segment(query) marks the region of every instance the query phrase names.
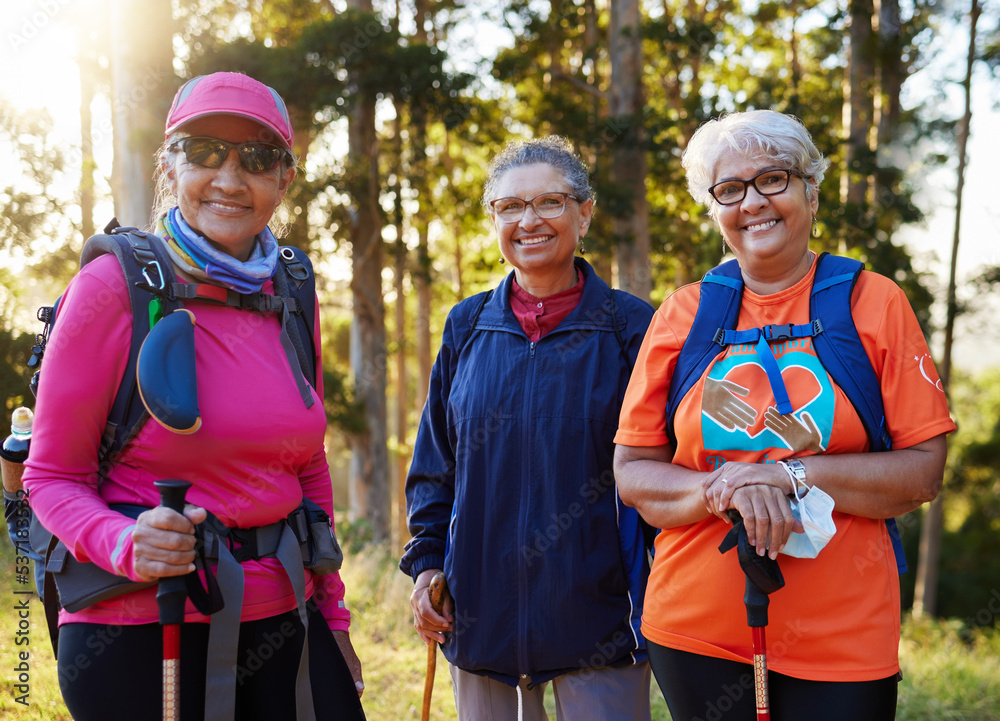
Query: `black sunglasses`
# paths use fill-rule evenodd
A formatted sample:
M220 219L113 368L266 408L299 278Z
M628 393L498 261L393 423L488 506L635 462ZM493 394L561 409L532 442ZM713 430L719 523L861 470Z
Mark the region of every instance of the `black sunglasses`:
M188 161L199 166L212 169L219 168L225 161L231 150L236 149L243 168L251 173L260 173L273 170L283 160L292 157L290 152L283 148L269 143L257 142L231 143L217 138L196 136L181 139L172 144L172 148L181 147Z

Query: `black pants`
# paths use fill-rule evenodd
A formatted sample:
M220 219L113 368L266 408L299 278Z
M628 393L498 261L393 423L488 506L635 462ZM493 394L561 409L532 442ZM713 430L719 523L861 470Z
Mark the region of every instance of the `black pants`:
M60 686L66 705L75 721L162 721L162 627L157 624L131 625L110 625L74 623L60 627L58 669ZM294 690L304 633L296 610L279 616L240 624L237 677L236 718L240 721L295 720ZM318 609L309 609L309 670L315 709L318 721L361 720L365 718L350 672L332 634ZM208 624L192 623L181 626L181 718L185 721L202 721L204 709Z
M680 651L659 646L647 640L647 646L651 668L668 705L673 721L752 721L756 718L753 665ZM771 718L775 721L891 721L896 717L897 676L869 682L827 682L803 680L769 671L768 677Z

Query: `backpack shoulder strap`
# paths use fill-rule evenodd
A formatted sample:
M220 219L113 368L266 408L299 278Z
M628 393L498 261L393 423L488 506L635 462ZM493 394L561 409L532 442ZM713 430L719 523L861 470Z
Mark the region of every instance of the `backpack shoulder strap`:
M879 379L865 351L851 314L851 295L864 266L861 261L823 253L818 259L810 301L811 319L820 321L823 330L812 338L816 352L824 367L852 404L861 419L869 439L871 452L890 451L892 443L885 421L884 406ZM900 533L894 518L885 519L900 575L908 570Z
M681 401L724 347L719 341L720 331L736 329L743 292L743 283L737 260L731 260L708 272L701 281L699 304L693 324L679 354L671 380L666 411L668 435L672 444L676 445L673 423L677 409Z
M629 356L627 346L621 332L622 328L627 327L627 322L628 318L627 314L622 318L622 322L619 324L619 317L615 299L616 290L610 287L610 310L612 326L621 352L630 375L634 369L634 364Z
M315 332L315 308L316 302L315 279L312 264L307 254L300 249L292 246L280 246L279 251L279 262L273 278L275 295L295 300L295 308L292 312L293 322L287 323L287 332L303 372L311 384L316 386Z
M86 243L81 254L81 268L101 255L112 254L116 256L124 274L131 304L133 318L129 357L122 380L115 397L106 425L99 456L102 472L110 460L136 435L149 417L138 395L136 379L137 360L140 348L151 327L151 312L160 313L164 309L180 307L180 302L157 295L148 289L165 288L175 280L171 262L159 242L152 236L134 228L109 225L109 232L91 237Z
M817 353L824 367L851 402L860 416L870 440L872 452L891 450L891 440L885 424L884 407L879 380L865 351L851 314L851 294L865 264L853 259L824 253L819 258L810 300L811 319L821 321L823 331L813 337Z
M470 316L466 327L462 333L461 339L456 344L456 348L455 352L456 356L460 355L462 351L470 340L474 333L477 322L485 306L494 293L492 289L482 293L479 300L475 305L475 309ZM458 322L463 322L460 317Z

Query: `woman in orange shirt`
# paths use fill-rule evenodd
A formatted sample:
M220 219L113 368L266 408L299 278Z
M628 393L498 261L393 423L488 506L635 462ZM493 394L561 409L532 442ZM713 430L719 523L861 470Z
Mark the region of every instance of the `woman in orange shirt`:
M885 519L914 510L940 491L946 452L945 435L955 429L920 327L902 291L888 278L863 270L851 294L851 316L879 383L892 450L874 454L859 414L823 366L810 337L770 344L777 373L767 374L754 345L745 343L723 347L678 405L670 428L665 413L674 368L699 306L701 283L684 286L665 300L649 327L625 399L616 440L615 473L622 501L637 508L646 521L661 529L646 596L642 627L649 646L650 661L674 719L752 719L754 711L752 651L743 603L744 575L733 554L722 555L717 548L729 529L728 510L740 512L755 552L775 559L800 525L793 516L789 496L816 487L833 498L836 534L815 558L780 557L786 586L771 596L768 659L773 719L890 719L895 716L900 611L898 573ZM811 322L810 298L818 256L808 248L826 161L798 120L774 111L751 111L708 121L693 137L682 158L693 197L707 204L736 260L744 287L736 330Z

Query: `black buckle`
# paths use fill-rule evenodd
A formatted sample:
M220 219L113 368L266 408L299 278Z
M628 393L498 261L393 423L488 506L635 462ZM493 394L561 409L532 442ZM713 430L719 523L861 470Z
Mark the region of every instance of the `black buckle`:
M768 340L779 341L786 341L794 338L793 331L793 324L789 323L790 324L774 325L769 325L765 327L765 336ZM783 332L775 329L781 329L783 328L787 328L787 332Z
M720 346L725 347L725 329L719 328L716 332L712 342Z
M308 515L306 509L300 506L287 517L288 524L300 543L309 539Z
M258 559L258 554L256 533L254 530L230 529L227 539L228 546L230 551L238 562L243 562ZM238 547L234 544L239 544Z
M302 263L298 261L293 250L290 247L284 246L280 248L279 254L286 267L288 273L290 277L297 281L305 281L308 277L308 271Z

